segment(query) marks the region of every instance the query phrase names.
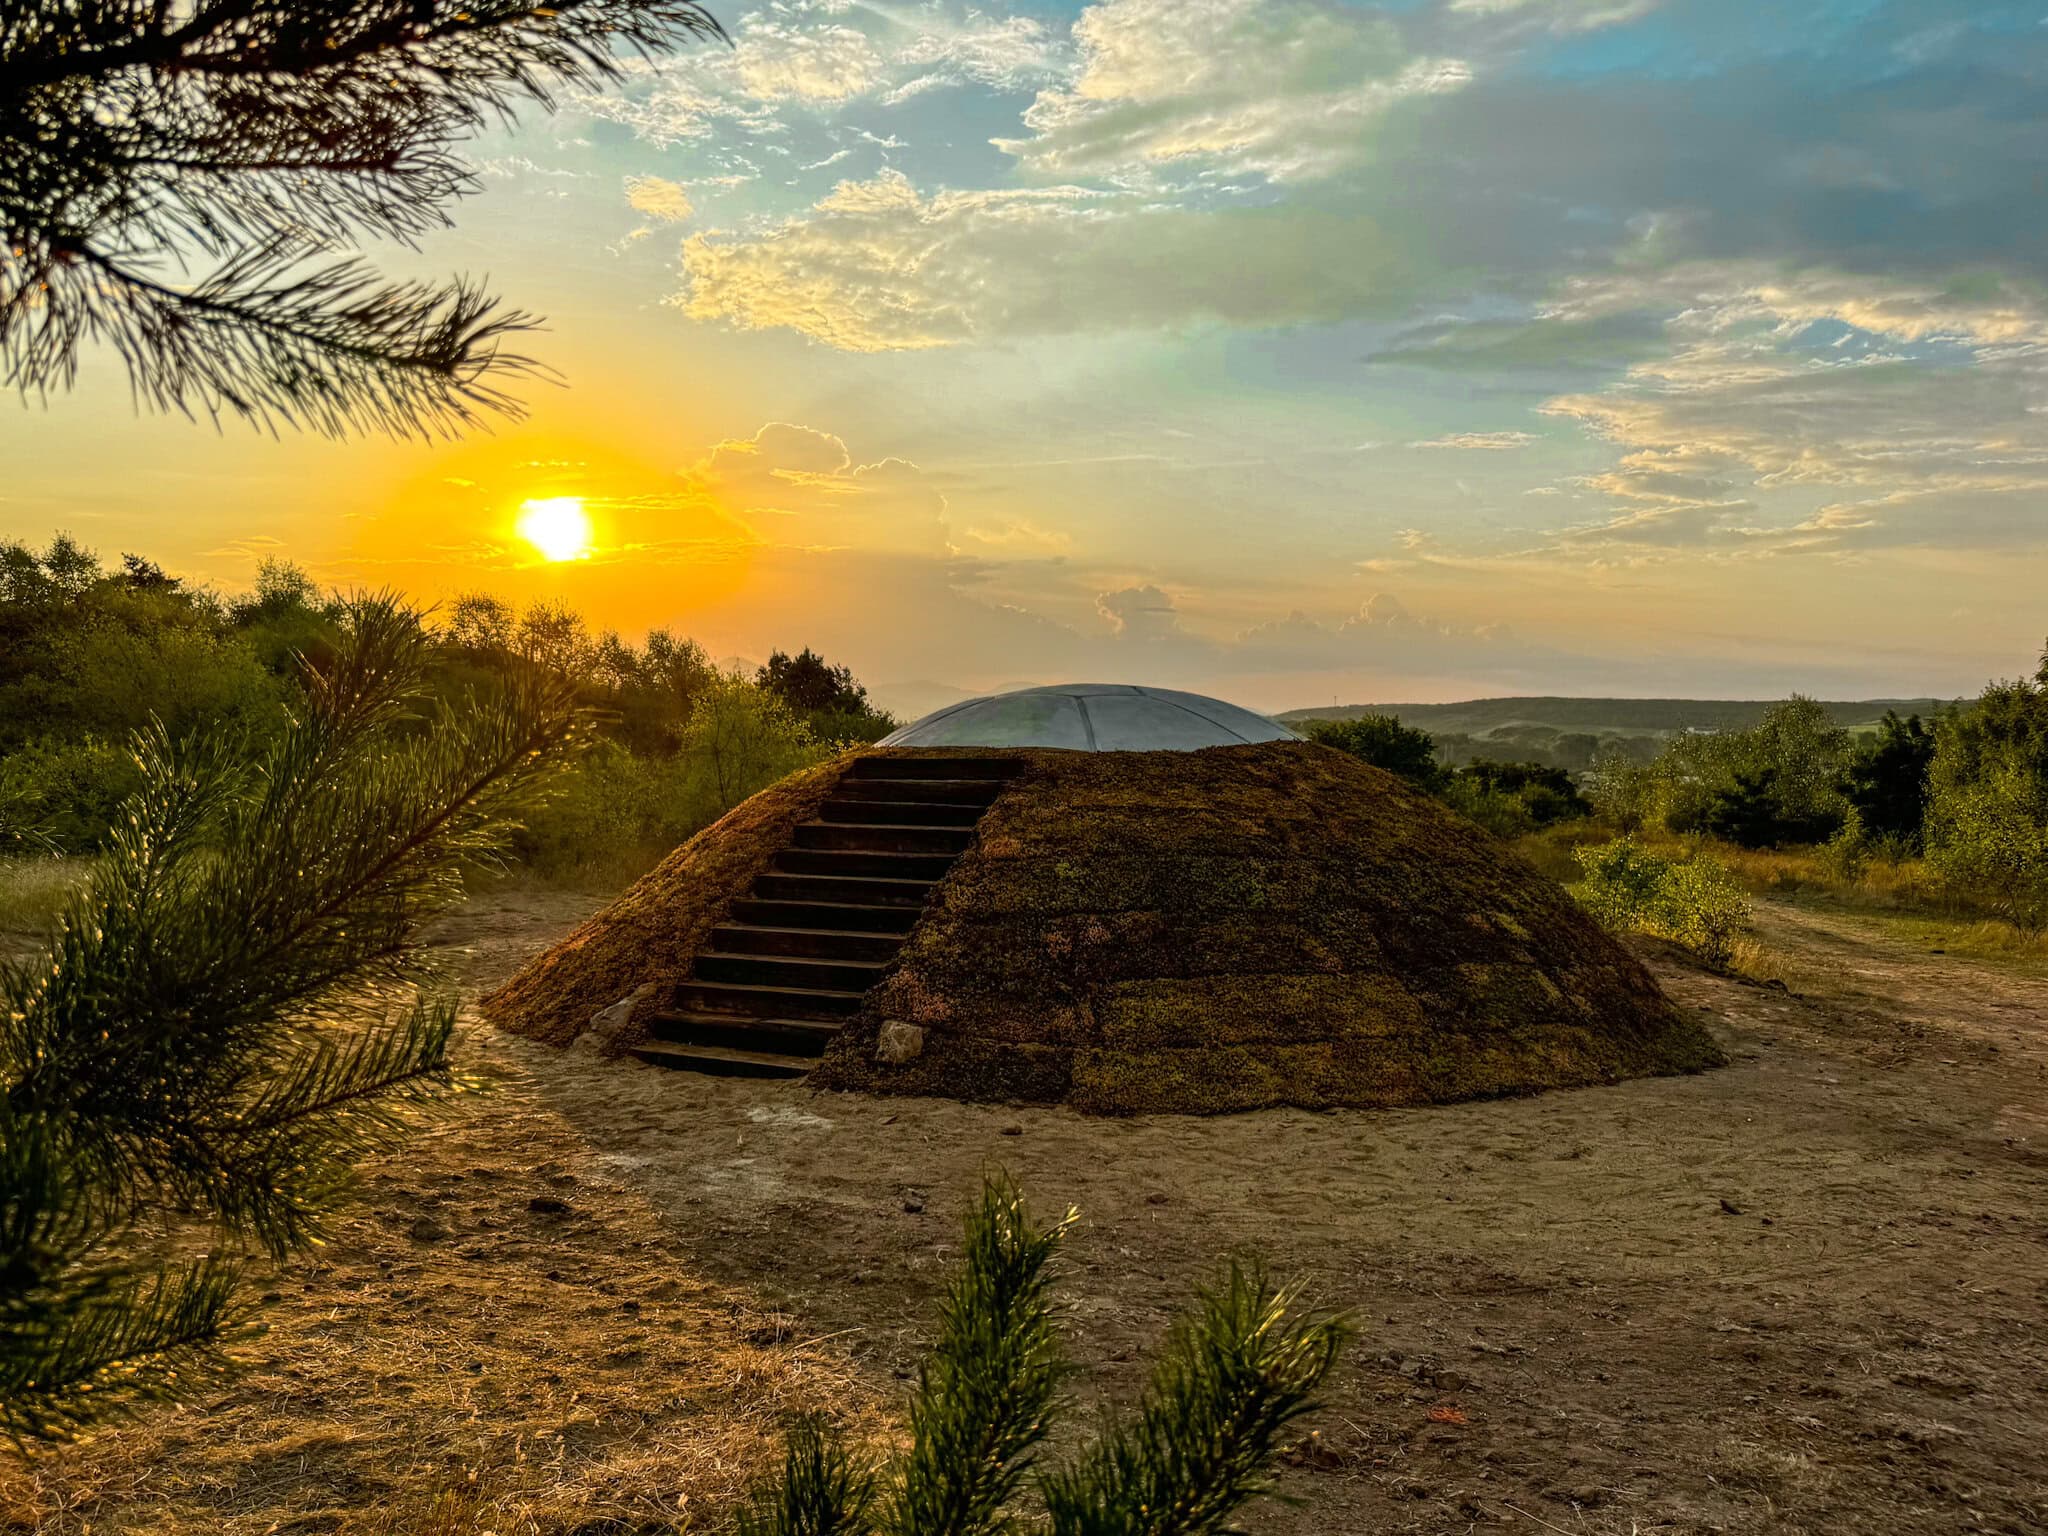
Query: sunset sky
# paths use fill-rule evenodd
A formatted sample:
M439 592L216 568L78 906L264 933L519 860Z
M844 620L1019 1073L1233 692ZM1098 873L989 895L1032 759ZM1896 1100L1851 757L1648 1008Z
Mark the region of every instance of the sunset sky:
M559 597L632 636L663 624L731 657L813 644L905 709L937 704L948 690L1080 679L1188 685L1260 708L1515 693L1954 695L2032 667L2048 618L2048 4L1979 0L1109 0L1087 7L712 2L735 41L636 67L624 87L474 145L485 187L422 252L373 251L392 273L472 272L550 323L529 345L565 382L523 388L530 416L454 443L332 442L137 416L118 363L89 354L74 394L0 409L0 535L38 542L65 528L108 558L132 549L225 589L246 586L261 555L286 555L330 583ZM553 561L517 529L531 501L567 540Z

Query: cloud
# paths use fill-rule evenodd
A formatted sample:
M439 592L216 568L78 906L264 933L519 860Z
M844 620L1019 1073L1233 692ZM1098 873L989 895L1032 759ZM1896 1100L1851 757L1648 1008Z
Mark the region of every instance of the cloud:
M1667 307L1668 350L1636 364L1606 390L1557 396L1540 407L1622 450L1611 468L1576 482L1611 505L1609 519L1567 531L1573 543L1719 547L1734 554L1836 551L1885 543L1967 543L2022 534L2048 485L2048 306L2004 288L1965 291L1903 279L1825 271L1800 273L1743 264L1700 264L1641 279L1576 283L1559 307L1590 314L1612 305ZM1815 508L1816 494L1837 498Z
M1490 20L1503 19L1528 22L1556 33L1582 32L1627 23L1644 17L1658 6L1660 0L1449 0L1446 9L1454 14Z
M837 103L866 92L882 77L883 57L866 34L849 26L819 23L813 15L795 23L763 18L758 12L748 17L734 41L733 68L743 89L757 101L774 102L792 98L809 103Z
M691 216L693 209L685 188L681 184L656 176L645 175L626 178L625 189L628 203L634 210L660 222L673 223L685 221Z
M953 554L946 521L947 500L918 465L898 457L857 464L841 437L806 426L776 421L762 426L751 438L721 441L699 460L689 476L696 488L738 517L767 542L794 547L853 547L871 551L918 552L950 558Z
M1313 179L1358 163L1371 153L1370 122L1405 97L1455 90L1471 79L1468 68L1455 58L1412 58L1394 21L1320 0L1106 0L1083 11L1073 27L1081 62L1069 83L1042 91L1023 117L1032 136L994 141L1040 176L1112 175L1182 161L1279 180Z
M922 194L901 172L886 170L870 182L843 182L810 210L754 233L704 232L683 243L684 288L675 301L691 318L724 321L742 329L786 328L843 350L862 352L924 349L1026 336L1173 326L1204 318L1247 325L1282 325L1337 319L1404 302L1421 257L1372 225L1293 205L1204 214L1077 186ZM1348 248L1341 262L1326 256L1340 232Z
M1457 449L1491 451L1508 451L1521 448L1538 440L1535 434L1519 431L1452 433L1432 439L1411 442L1408 447L1420 449Z
M1125 640L1140 643L1158 643L1183 636L1173 599L1155 584L1128 587L1097 595L1097 609L1115 635Z
M785 133L787 109L827 115L861 101L893 106L932 89L966 85L1021 92L1053 77L1068 50L1040 21L1025 17L993 17L970 7L933 2L908 13L849 5L837 0L782 0L746 13L730 26L732 47L691 50L658 60L625 60L620 88L586 96L577 103L593 116L620 123L651 142L664 146L706 137L716 128L756 136Z

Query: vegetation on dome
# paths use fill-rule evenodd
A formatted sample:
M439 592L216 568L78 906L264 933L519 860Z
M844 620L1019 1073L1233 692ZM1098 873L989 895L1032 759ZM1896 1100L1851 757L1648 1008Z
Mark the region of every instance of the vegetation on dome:
M1666 1002L1647 972L1559 888L1486 833L1389 775L1314 744L1274 743L1181 754L1017 753L1029 764L982 822L980 838L941 885L898 962L829 1051L812 1081L826 1086L983 1099L1065 1102L1091 1113L1220 1112L1284 1105L1312 1108L1443 1102L1703 1069L1723 1059L1703 1028ZM879 1061L876 1041L889 1020L921 1028L922 1051L902 1065Z

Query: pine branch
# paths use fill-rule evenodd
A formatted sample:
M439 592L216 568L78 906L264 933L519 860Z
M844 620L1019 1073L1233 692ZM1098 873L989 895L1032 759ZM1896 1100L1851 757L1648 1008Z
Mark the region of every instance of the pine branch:
M855 1459L842 1438L817 1419L800 1419L788 1432L784 1461L776 1472L756 1484L736 1520L737 1536L865 1536L873 1530L872 1514L877 1494L877 1479L873 1469Z
M208 1259L137 1276L119 1270L97 1273L67 1267L39 1290L0 1300L0 1433L16 1443L64 1438L221 1378L227 1366L221 1348L237 1332L241 1317L234 1295L242 1273L234 1263Z
M1341 1351L1346 1331L1340 1322L1287 1319L1289 1297L1273 1288L1261 1269L1233 1263L1223 1287L1204 1295L1194 1320L1177 1323L1168 1352L1133 1422L1106 1435L1075 1464L1043 1480L1052 1536L1224 1536L1231 1516L1248 1500L1268 1489L1264 1473L1284 1427L1312 1408L1314 1396Z
M102 340L127 363L138 402L152 409L343 434L374 429L397 435L460 431L488 414L517 414L506 385L541 371L506 342L535 323L521 312L504 312L472 282L384 283L340 252L368 237L410 241L448 222L447 205L476 186L456 150L489 119L509 120L523 103L551 109L555 92L616 80L624 59L724 35L698 0L291 0L221 0L178 7L43 0L0 20L0 377L25 395L70 387L82 345Z
M878 1526L892 1536L986 1536L1003 1528L1002 1510L1020 1484L1046 1431L1064 1373L1051 1318L1048 1265L1074 1216L1047 1228L1035 1227L1017 1191L1004 1179L992 1179L967 1219L965 1261L945 1296L940 1340L923 1368L910 1417L913 1447L887 1500Z
M331 663L310 678L305 709L260 752L228 735L174 743L160 728L137 741L142 778L85 890L70 903L47 954L31 965L0 961L0 1419L39 1435L90 1422L89 1396L113 1388L133 1402L212 1360L223 1316L198 1277L144 1293L126 1278L139 1229L168 1210L210 1217L220 1233L214 1273L233 1278L225 1255L253 1241L281 1259L313 1239L362 1156L388 1146L447 1084L453 1005L422 991L392 1020L394 988L416 976L419 924L461 897L461 869L502 849L522 806L544 797L589 737L587 720L560 682L527 677L463 714L423 706L430 646L417 616L389 599L360 599L348 609Z

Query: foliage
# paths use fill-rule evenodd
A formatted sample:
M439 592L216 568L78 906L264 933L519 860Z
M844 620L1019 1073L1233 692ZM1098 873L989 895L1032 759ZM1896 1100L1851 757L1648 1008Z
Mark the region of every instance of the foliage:
M695 0L290 0L286 3L14 0L0 25L0 283L0 377L28 394L71 385L83 341L105 342L126 361L137 398L158 409L305 426L332 435L376 427L396 434L452 429L513 406L499 382L532 368L503 344L533 322L466 281L385 283L350 252L368 237L408 242L449 222L446 206L478 185L456 147L524 102L550 106L553 90L590 88L621 73L620 50L648 55L719 30Z
M1705 831L1745 848L1762 848L1824 841L1839 830L1844 820L1840 812L1813 811L1801 816L1789 807L1777 766L1767 765L1754 771L1736 769L1733 783L1720 789L1708 804L1704 819Z
M808 726L787 704L735 673L718 678L698 695L681 738L681 753L701 775L705 791L713 798L713 815L720 815L760 789L800 767L822 760L831 750L816 742Z
M1845 767L1843 792L1863 836L1888 843L1900 852L1917 851L1921 844L1930 790L1929 774L1936 748L1936 736L1916 714L1903 719L1894 711L1887 711L1876 735L1858 746Z
M1597 816L1623 834L1637 833L1658 810L1657 794L1658 776L1652 765L1627 752L1604 752L1596 756L1583 780L1583 792Z
M125 741L132 732L160 724L174 741L213 727L240 730L255 745L284 730L302 700L301 663L327 667L341 636L344 609L300 568L275 559L261 562L253 591L224 600L169 576L148 560L129 554L114 573L75 541L60 534L42 551L0 542L0 852L24 844L88 853L102 846L120 802L137 787L139 770ZM520 608L490 594L470 593L451 602L430 634L424 674L431 692L450 704L534 670L549 676L590 714L605 744L566 775L557 794L515 835L518 858L546 877L613 882L637 874L755 788L824 751L817 743L870 738L889 728L844 667L827 667L834 705L854 701L862 715L793 713L775 693L720 675L698 642L656 629L637 647L557 603ZM712 702L693 737L689 725L705 700Z
M309 675L301 707L286 727L258 743L227 727L176 740L160 727L137 738L140 781L83 889L71 898L45 954L0 969L0 1430L21 1437L63 1436L208 1378L244 1314L237 1295L250 1245L279 1260L315 1241L356 1160L404 1130L408 1109L446 1082L453 1002L420 984L418 927L460 897L463 866L499 855L513 817L543 793L587 727L556 681L533 671L457 708L427 691L431 642L415 614L386 598L352 603L328 666Z
M829 742L860 742L877 740L895 728L896 722L886 713L875 708L847 666L830 664L807 648L794 657L776 650L756 674L755 685L777 697L801 715L819 740Z
M795 1426L781 1470L758 1485L738 1525L741 1536L1112 1536L1226 1536L1238 1511L1268 1488L1266 1474L1286 1427L1310 1409L1347 1336L1341 1321L1290 1318L1291 1299L1255 1268L1232 1263L1223 1284L1175 1327L1167 1353L1136 1411L1059 1466L1034 1478L1036 1457L1059 1411L1063 1368L1051 1312L1051 1263L1068 1223L1038 1226L1006 1180L994 1179L968 1216L965 1260L947 1289L939 1341L922 1370L911 1412L911 1446L886 1466L873 1466L815 1419ZM1043 1514L1026 1515L1017 1508L1028 1485L1043 1503Z
M1704 854L1673 862L1644 849L1628 836L1603 845L1583 845L1574 851L1584 876L1576 894L1604 925L1618 931L1641 931L1673 940L1690 950L1709 965L1725 968L1733 958L1735 941L1751 919L1751 907L1726 867Z
M1440 790L1447 777L1438 760L1436 745L1428 732L1403 725L1398 717L1390 715L1367 715L1345 720L1317 720L1308 723L1309 739L1347 753L1430 791Z
M1930 802L1925 826L1929 862L1948 884L1974 894L2029 936L2048 929L2048 650L2033 678L1989 685L1972 708L1945 717L1937 727L1935 752L1929 766Z
M1500 837L1513 838L1564 821L1583 819L1593 810L1565 770L1534 763L1514 763L1483 760L1471 763L1449 775L1441 793L1448 803Z

